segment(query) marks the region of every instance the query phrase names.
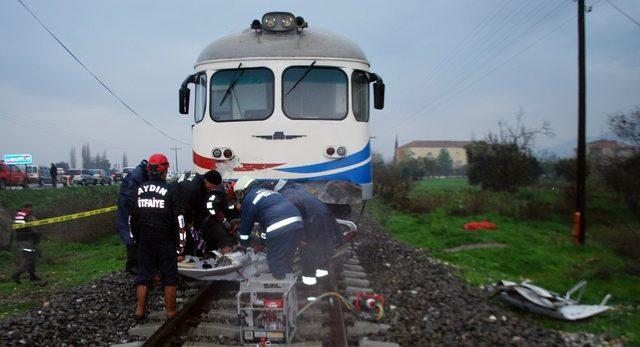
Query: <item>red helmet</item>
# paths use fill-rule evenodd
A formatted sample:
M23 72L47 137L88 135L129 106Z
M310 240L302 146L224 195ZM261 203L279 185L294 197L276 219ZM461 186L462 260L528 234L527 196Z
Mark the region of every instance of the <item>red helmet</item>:
M161 174L167 171L169 167L169 163L167 158L164 154L160 153L155 153L150 156L148 160L147 168L150 173L157 173Z

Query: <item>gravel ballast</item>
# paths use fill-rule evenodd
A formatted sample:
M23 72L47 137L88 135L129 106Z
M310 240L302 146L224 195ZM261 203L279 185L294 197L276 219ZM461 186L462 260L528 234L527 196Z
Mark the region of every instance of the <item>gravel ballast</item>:
M427 256L424 250L397 242L371 218L366 218L359 226L360 233L357 238L356 251L361 264L365 268L374 289L383 294L386 302L386 317L383 322L391 325L391 329L375 338L396 342L403 346L456 345L565 345L564 339L555 331L538 328L529 320L514 315L488 299L486 294L477 288L471 287L463 280L453 274L453 269Z

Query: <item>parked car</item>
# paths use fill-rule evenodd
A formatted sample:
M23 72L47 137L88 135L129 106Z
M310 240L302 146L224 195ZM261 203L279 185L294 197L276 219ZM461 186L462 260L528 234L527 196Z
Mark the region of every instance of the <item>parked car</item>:
M34 165L26 165L25 167L28 178L30 183L40 182L39 181L39 170L38 166Z
M95 180L95 181L94 185L98 183L102 185L106 184L111 185L113 182L111 176L106 173L105 170L99 169L92 169L88 170L92 173Z
M0 189L4 189L9 186L21 186L26 190L29 186L29 182L28 177L26 172L20 169L17 165L11 164L5 164L4 161L0 161Z
M80 170L79 174L75 174L73 177L73 183L78 185L82 185L85 186L90 184L95 185L96 185L98 181L93 172L91 172L92 170L87 169L83 169L81 170Z
M69 185L78 184L74 181L74 177L77 175L80 175L82 170L80 169L68 169L65 174L64 176L67 181Z
M50 172L50 167L44 166L39 166L39 177L38 182L40 186L47 184L52 184ZM56 178L57 182L64 186L68 186L69 182L68 175L62 171L62 175L60 172L61 168L58 168L58 174Z
M112 177L115 183L116 182L121 182L123 178L123 173L119 171L115 170L113 170L112 173Z

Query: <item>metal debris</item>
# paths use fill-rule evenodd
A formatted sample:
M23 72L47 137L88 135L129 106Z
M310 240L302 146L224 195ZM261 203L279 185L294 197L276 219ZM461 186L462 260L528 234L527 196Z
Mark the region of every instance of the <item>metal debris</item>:
M533 285L526 281L519 284L510 281L502 280L497 282L496 289L496 295L506 302L521 308L537 313L543 314L555 318L565 320L577 320L584 319L608 310L612 307L606 305L611 296L609 293L604 297L600 304L594 305L587 305L579 304L586 286L587 282L583 281L579 282L566 292L564 296L558 294L537 286ZM578 292L578 298L573 300L572 296Z

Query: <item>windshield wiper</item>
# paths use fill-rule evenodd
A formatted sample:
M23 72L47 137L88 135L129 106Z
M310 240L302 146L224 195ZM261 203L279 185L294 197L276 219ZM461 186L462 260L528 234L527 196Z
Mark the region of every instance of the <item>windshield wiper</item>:
M227 97L233 89L235 85L238 81L244 72L246 70L242 70L238 76L238 71L240 71L240 66L241 68L242 63L240 63L237 68L236 68L231 82L226 90L226 91L219 105L220 106L223 104Z
M314 66L316 62L315 59L307 68L303 74L294 84L285 95L286 96L288 96L297 86L308 74Z

